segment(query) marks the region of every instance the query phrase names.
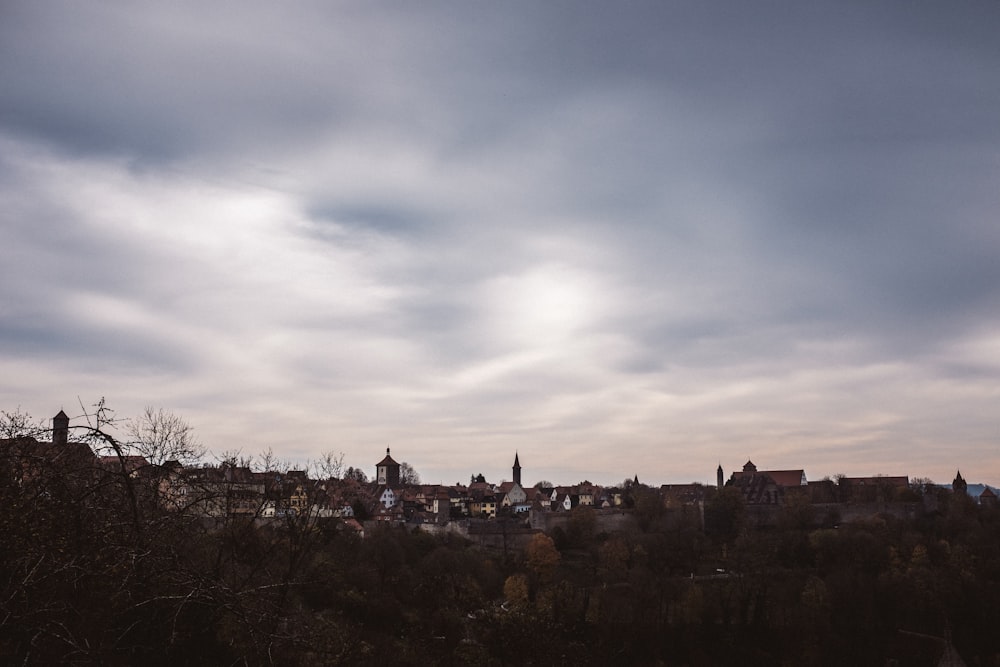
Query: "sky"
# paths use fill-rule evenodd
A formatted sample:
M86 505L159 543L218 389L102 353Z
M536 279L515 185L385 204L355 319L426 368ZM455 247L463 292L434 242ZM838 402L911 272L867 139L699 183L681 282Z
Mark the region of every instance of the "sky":
M47 420L61 408L75 418L101 398L124 419L154 405L184 417L210 452L267 450L300 465L332 450L370 475L388 447L430 483L509 479L516 451L526 483L713 482L720 463L727 476L750 458L761 469L805 469L807 476L898 474L949 482L958 468L969 481L1000 483L1000 4L995 2L344 2L0 3L0 408Z

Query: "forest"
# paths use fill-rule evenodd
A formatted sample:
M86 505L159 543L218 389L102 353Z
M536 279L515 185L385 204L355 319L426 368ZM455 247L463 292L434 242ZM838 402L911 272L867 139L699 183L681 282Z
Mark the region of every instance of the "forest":
M303 515L264 520L247 517L212 518L164 509L155 493L123 465L96 469L81 464L70 448L55 453L26 438L3 440L0 508L0 652L9 664L200 665L723 665L935 665L951 650L968 665L1000 665L1000 510L925 484L914 493L936 495L916 519L899 519L888 513L853 522L817 525L809 504L789 503L770 527L750 522L741 496L730 489L712 490L703 506L666 509L645 486L628 488L630 519L622 530L602 531L593 508L574 508L565 526L532 535L524 548L493 552L457 536L436 536L404 526L367 526L363 538L337 519Z

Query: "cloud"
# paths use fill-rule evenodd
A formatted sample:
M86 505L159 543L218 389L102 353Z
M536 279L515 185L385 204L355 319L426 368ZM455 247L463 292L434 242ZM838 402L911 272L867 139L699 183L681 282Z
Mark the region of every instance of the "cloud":
M503 477L514 450L544 478L611 482L634 475L660 481L712 480L716 463L806 468L809 474L900 472L941 478L965 458L1000 476L990 405L995 404L998 292L997 97L996 9L821 4L776 11L733 4L420 6L226 5L176 4L78 9L66 4L5 7L0 31L0 376L15 379L0 391L0 402L41 414L104 395L126 415L152 403L183 412L213 449L274 450L300 462L333 448L358 467L389 445L430 480L456 481L475 471Z

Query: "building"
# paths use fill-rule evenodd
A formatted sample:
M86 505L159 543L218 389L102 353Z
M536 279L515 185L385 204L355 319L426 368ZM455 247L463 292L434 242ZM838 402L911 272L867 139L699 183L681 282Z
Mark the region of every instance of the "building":
M387 446L386 455L380 462L376 464L376 484L380 486L386 486L396 489L400 488L400 464L393 460L390 454L390 450Z
M790 493L805 493L808 489L808 482L803 469L785 470L759 471L753 462L748 460L741 471L733 472L727 485L739 489L747 505L784 505L786 494Z

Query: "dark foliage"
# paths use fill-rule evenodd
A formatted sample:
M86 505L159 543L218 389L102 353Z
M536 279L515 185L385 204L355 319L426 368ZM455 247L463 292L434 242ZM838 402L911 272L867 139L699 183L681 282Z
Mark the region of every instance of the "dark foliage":
M968 664L1000 665L1000 513L958 497L942 498L938 510L910 521L884 516L817 529L809 506L791 502L769 529L749 526L739 497L723 492L709 498L704 507L663 511L648 493L636 493L633 528L606 532L588 507L576 510L553 536L503 554L483 551L456 537L437 537L400 527L371 527L363 540L333 519L287 517L265 521L252 517L211 519L161 508L154 480L81 463L70 454L33 449L30 440L6 440L0 482L0 653L9 664L332 665L759 665L932 664L948 637Z

